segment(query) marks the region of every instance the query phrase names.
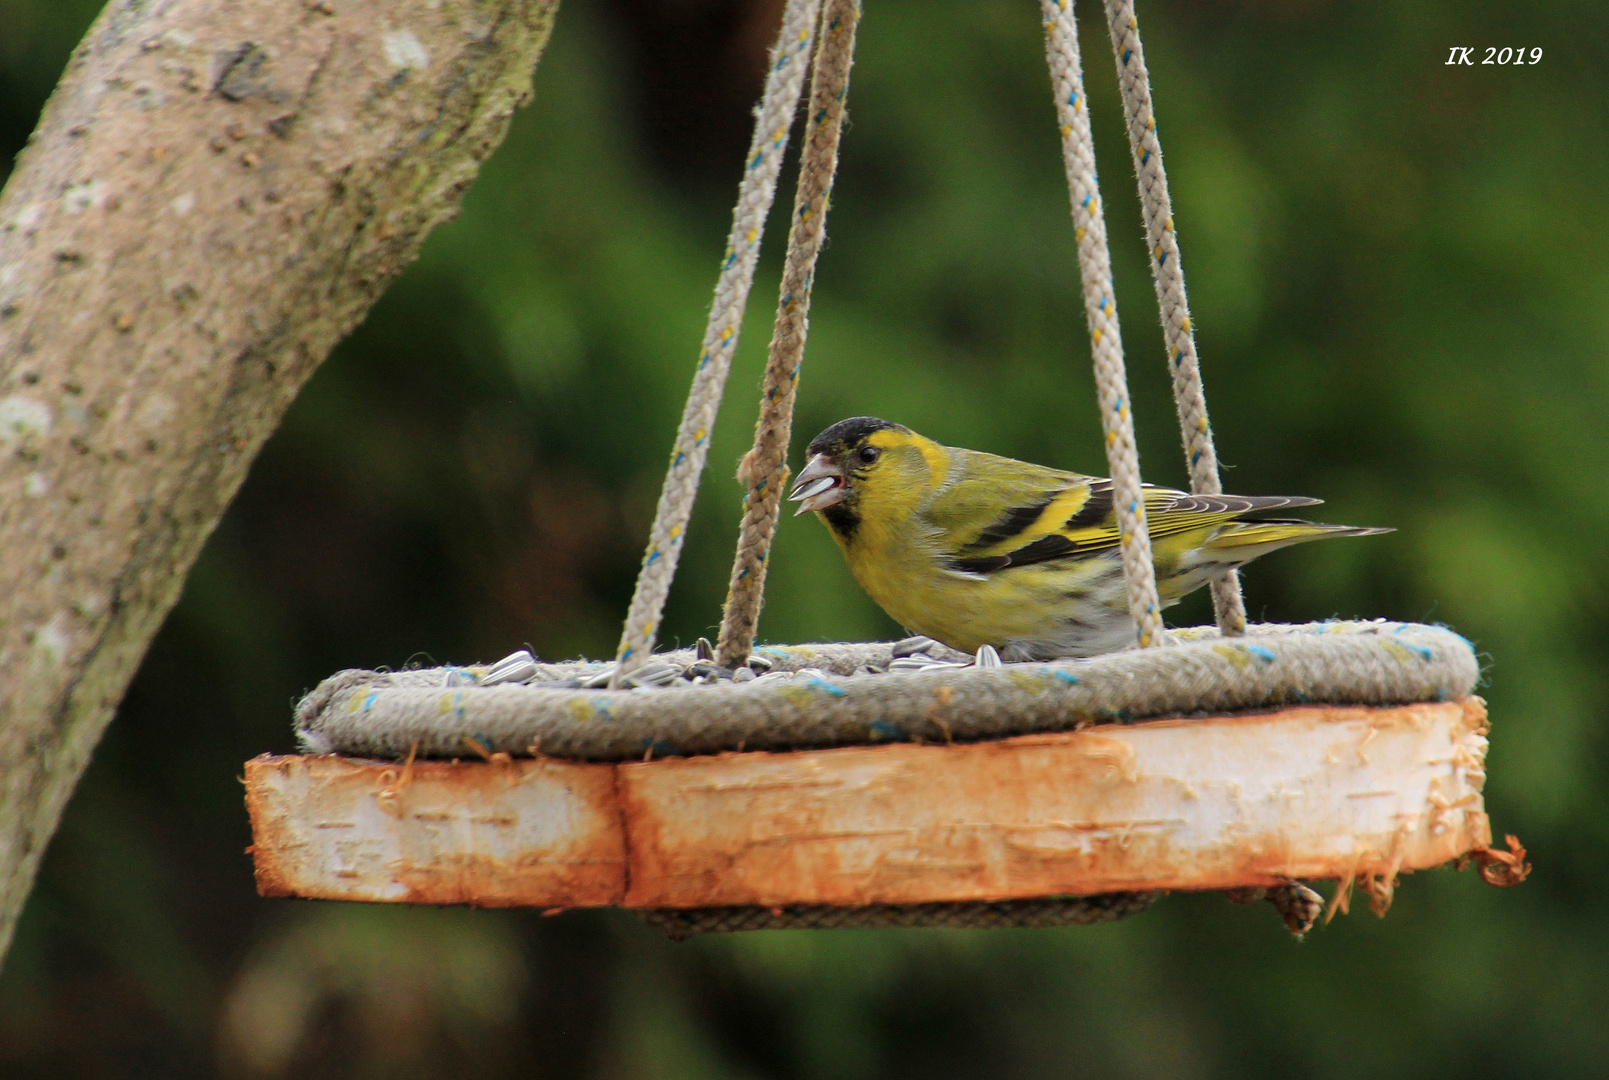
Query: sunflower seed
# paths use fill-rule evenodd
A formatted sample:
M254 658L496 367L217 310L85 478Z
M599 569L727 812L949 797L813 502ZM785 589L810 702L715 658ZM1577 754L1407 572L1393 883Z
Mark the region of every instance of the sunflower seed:
M536 674L537 667L535 659L528 650L521 650L507 656L491 666L479 679L480 685L495 685L503 683L524 683Z
M974 663L978 668L999 668L1003 666L1001 658L997 650L992 645L982 644L976 652Z
M678 665L662 662L651 662L631 673L625 680L627 685L637 687L662 688L681 678L682 670Z
M611 663L594 674L581 676L581 687L595 689L607 686L611 680L616 667Z
M714 660L715 656L714 648L712 644L707 638L699 637L696 643L696 653L697 659L701 662L710 662Z
M744 683L757 680L755 673L750 667L739 667L733 674L732 678L735 683Z
M926 652L939 643L926 636L916 635L896 642L892 648L891 659L897 659L907 657Z
M905 656L893 659L888 668L889 672L902 672L919 671L925 669L930 662L926 657Z

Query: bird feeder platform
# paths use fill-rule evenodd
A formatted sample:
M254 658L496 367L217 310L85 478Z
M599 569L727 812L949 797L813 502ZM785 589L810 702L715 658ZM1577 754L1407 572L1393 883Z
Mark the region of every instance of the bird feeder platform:
M516 755L471 741L465 758L380 760L334 754L264 755L247 763L245 776L259 891L267 896L554 909L613 906L641 909L780 908L989 903L1126 892L1259 888L1318 878L1383 882L1490 849L1491 832L1482 801L1487 723L1484 701L1465 693L1453 699L1386 705L1303 705L1089 726L971 742L936 739L777 752L747 750L607 762ZM1066 665L1007 665L1003 671L918 672L926 702L954 698L931 683L1066 670ZM314 704L352 715L376 695L349 680ZM1155 656L1149 650L1074 665L1085 676ZM616 693L633 704L695 690ZM1248 646L1200 641L1220 654ZM844 685L902 676L843 679Z
M1082 660L1002 664L994 651L915 662L888 644L753 648L805 340L810 293L834 174L859 6L857 0L787 0L704 341L615 664L544 665L519 655L492 667L336 674L297 708L304 756L256 758L245 770L259 889L266 895L559 909L616 905L656 912L726 912L713 924L689 915L679 926L855 925L854 912L878 911L870 923L956 925L955 907L1008 906L1014 925L1046 921L1020 905L1061 905L1048 921L1087 921L1129 913L1170 888L1300 892L1295 928L1309 926L1317 897L1296 879L1364 880L1386 902L1398 874L1477 855L1488 880L1523 877L1523 853L1492 853L1483 801L1486 716L1471 644L1444 628L1381 622L1249 627L1232 573L1213 583L1218 629L1164 632L1154 576L1072 5L1044 3L1047 50L1066 165L1129 607L1139 649ZM809 118L755 445L739 469L748 494L718 652L701 657L652 653L758 255L758 246L808 64L811 70ZM1220 491L1136 20L1124 0L1107 4L1193 492Z

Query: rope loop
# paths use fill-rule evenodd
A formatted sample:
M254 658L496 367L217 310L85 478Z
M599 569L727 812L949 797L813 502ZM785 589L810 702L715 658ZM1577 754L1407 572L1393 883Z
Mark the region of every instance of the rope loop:
M770 64L733 215L732 224L692 384L675 441L639 575L617 653L616 682L650 658L695 498L757 263L765 222L774 201L779 173L812 52L822 0L787 0L779 35L770 52Z
M835 174L860 7L859 0L826 0L811 84L811 95L797 191L754 444L739 466L738 479L746 488L745 507L716 653L718 663L731 669L746 665L754 642L769 557L789 472L786 464L796 394L807 334L811 291Z
M1148 245L1148 261L1154 281L1179 424L1193 494L1220 494L1222 490L1219 467L1209 421L1160 143L1157 133L1148 73L1141 44L1133 0L1103 0L1116 65L1130 146L1133 153ZM1237 571L1231 571L1211 582L1217 624L1224 636L1237 636L1245 632L1246 614Z
M804 63L815 42L811 100L784 273L753 446L740 465L737 478L748 490L717 650L719 664L734 668L745 663L753 646L768 562L788 473L786 458L808 324L811 290L835 173L860 5L858 0L788 0L767 83L705 339L617 657L613 686L648 659L674 572L753 276L764 219L774 197L780 163L802 85ZM1072 0L1041 0L1047 53L1061 132L1099 407L1112 479L1130 613L1141 648L1165 643L1101 203ZM1192 491L1211 495L1222 491L1208 415L1133 0L1104 0L1144 212L1148 244ZM1212 583L1216 619L1225 637L1245 633L1245 612L1238 577L1232 570Z
M1106 232L1095 168L1093 143L1083 82L1076 21L1071 0L1042 0L1047 56L1054 90L1077 242L1079 264L1101 418L1120 532L1121 555L1131 614L1141 648L1165 643L1143 495Z

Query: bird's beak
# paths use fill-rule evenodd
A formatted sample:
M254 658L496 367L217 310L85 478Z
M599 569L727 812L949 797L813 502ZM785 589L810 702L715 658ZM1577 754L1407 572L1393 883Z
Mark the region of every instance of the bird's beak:
M789 499L801 503L795 516L811 511L817 511L841 501L846 497L847 491L844 472L827 454L821 453L814 456L800 472Z

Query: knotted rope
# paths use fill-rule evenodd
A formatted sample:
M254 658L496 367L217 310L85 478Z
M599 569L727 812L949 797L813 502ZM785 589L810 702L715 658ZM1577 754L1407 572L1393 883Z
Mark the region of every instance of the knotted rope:
M1164 640L1140 475L1104 221L1095 168L1093 144L1083 83L1076 22L1071 0L1042 0L1047 55L1054 89L1077 242L1085 308L1090 334L1096 386L1120 530L1121 552L1130 610L1141 648L1161 644Z
M788 0L778 38L770 51L770 66L756 121L726 249L690 393L686 403L617 654L617 678L642 665L652 653L659 622L679 557L739 332L760 249L764 225L774 200L779 172L799 100L820 14L821 0Z
M1149 80L1132 0L1105 0L1105 10L1116 63L1130 146L1134 157L1155 287L1192 492L1199 494L1220 494L1222 487L1190 316L1166 176L1153 111ZM1216 621L1225 637L1244 633L1246 614L1237 571L1231 571L1211 582Z
M834 179L860 5L858 0L827 0L812 78L812 89L795 206L754 444L739 466L738 478L747 488L744 513L716 654L719 663L732 669L745 664L753 645L770 552L789 471L786 464L797 386L807 333L811 291Z

